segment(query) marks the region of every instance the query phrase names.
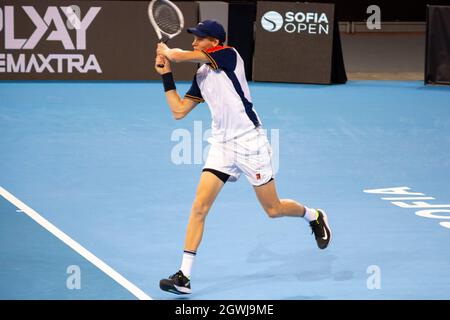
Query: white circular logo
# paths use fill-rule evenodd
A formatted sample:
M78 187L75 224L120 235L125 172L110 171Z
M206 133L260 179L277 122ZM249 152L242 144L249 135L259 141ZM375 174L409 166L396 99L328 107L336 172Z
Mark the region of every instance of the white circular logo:
M261 24L264 29L270 32L274 32L279 30L282 27L283 23L283 17L278 12L274 11L269 11L264 14L261 19Z

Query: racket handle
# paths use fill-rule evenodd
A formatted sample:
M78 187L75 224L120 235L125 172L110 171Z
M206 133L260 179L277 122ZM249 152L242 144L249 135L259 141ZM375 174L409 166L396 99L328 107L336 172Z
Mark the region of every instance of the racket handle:
M161 37L163 38L159 39L160 41L160 43L162 43L166 44L169 39L170 38L165 37ZM157 67L160 68L164 68L164 64L157 64Z

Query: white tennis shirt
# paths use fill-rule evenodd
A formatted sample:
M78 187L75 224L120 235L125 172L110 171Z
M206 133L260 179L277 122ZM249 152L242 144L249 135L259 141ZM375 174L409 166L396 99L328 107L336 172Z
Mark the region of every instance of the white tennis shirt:
M197 71L192 83L191 87L184 97L197 102L207 101L212 117L211 133L213 138L217 141L226 141L246 133L257 127L261 126L261 122L253 106L248 86L245 75L244 63L238 52L234 48L226 46L217 46L204 51L211 63L203 64Z

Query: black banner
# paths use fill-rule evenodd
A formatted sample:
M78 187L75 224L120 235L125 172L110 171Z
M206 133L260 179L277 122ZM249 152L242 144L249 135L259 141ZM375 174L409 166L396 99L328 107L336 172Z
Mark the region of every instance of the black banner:
M0 80L32 79L53 80L142 80L160 79L154 68L154 62L157 39L155 32L148 18L147 9L149 1L144 2L140 1L70 1L48 0L33 1L19 0L7 0L0 3ZM185 29L198 23L198 7L196 2L175 2L183 12L185 20ZM172 66L177 80L192 80L197 66L193 64L181 64ZM192 36L184 31L179 36L169 41L168 46L191 49Z
M394 310L401 310L402 316L406 317L410 314L417 317L423 311L424 317L443 312L449 308L449 301L427 300L419 301L415 300L405 301L397 300L365 301L339 300L330 301L268 300L229 300L225 301L215 300L185 300L178 298L180 300L152 301L0 301L0 306L5 314L13 314L17 317L28 316L31 309L35 317L43 316L47 319L60 319L62 314L68 312L73 317L86 317L86 314L97 317L104 317L110 313L114 317L132 319L137 318L169 320L182 320L213 319L232 320L236 319L247 320L284 320L297 319L308 310L313 310L325 318L363 318L368 311L373 318L384 318L387 312Z
M425 68L425 83L432 84L450 84L450 6L428 6L427 13L426 57Z
M332 59L334 25L334 4L306 3L268 2L258 2L257 10L254 64L253 79L257 81L312 83L327 84L331 83Z

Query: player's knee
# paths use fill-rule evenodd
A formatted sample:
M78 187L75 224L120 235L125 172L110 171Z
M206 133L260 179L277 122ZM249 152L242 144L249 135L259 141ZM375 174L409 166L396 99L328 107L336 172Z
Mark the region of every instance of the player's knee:
M202 201L195 201L192 207L192 209L191 214L195 217L199 219L205 219L207 214L209 210L209 205L206 203Z
M269 206L264 208L269 218L274 218L279 217L280 210L278 206Z

